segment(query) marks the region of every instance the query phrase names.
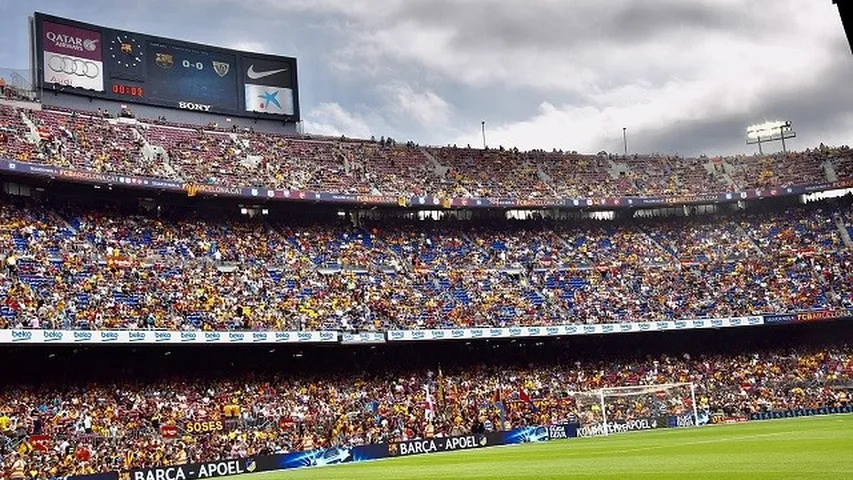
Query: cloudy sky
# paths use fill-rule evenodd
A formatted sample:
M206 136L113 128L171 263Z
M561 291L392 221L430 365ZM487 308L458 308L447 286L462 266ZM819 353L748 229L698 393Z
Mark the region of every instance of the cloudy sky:
M427 144L482 145L479 122L486 121L488 144L524 148L558 148L588 152L622 150L622 127L627 127L631 152L706 154L753 152L743 143L745 126L766 120L791 119L799 136L791 145L800 150L820 143L849 144L853 135L853 61L837 12L830 0L745 1L741 0L215 0L0 0L0 68L28 67L27 17L35 10L97 24L221 46L298 57L300 70L301 102L306 131L360 137L385 136Z

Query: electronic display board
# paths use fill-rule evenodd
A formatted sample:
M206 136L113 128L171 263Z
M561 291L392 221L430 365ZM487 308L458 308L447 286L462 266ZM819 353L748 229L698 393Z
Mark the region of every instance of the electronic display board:
M35 13L34 40L36 58L37 78L44 89L63 87L64 92L99 98L210 113L300 121L299 109L296 58L244 52L86 24L76 21Z

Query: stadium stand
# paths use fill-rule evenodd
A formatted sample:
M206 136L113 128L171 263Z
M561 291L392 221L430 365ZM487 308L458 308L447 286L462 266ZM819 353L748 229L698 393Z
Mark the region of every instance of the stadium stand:
M0 329L227 331L383 331L403 329L577 325L727 317L853 308L853 268L848 235L853 232L853 202L850 197L800 205L793 201L712 209L685 207L660 218L621 216L607 222L578 217L517 220L485 215L424 221L411 214L340 215L336 209L275 212L257 216L237 215L234 206L128 201L104 194L87 199L47 189L42 195L0 195ZM695 381L699 408L734 416L781 409L847 404L850 400L844 389L853 374L853 357L849 345L831 342L757 349L747 345L724 352L654 354L640 358L589 358L557 356L499 366L492 363L467 368L450 360L443 375L410 359L376 368L319 374L243 370L237 375L216 375L208 364L196 375L179 368L190 353L176 352L182 361L149 360L161 368L155 377L118 375L95 379L88 370L68 374L70 383L33 382L23 367L0 393L0 461L5 467L22 457L35 478L49 478L342 445L355 445L468 432L474 422L486 420L494 428L546 424L589 414L564 393L613 386ZM849 149L821 147L801 153L732 158L592 155L558 152L420 147L412 144L279 135L210 126L205 127L58 109L27 110L0 105L0 158L53 167L226 187L261 187L365 195L527 199L720 193L853 179L853 155ZM426 428L423 384L441 397L439 422ZM648 413L618 404L610 418L627 418ZM323 353L323 361L348 366L344 351ZM188 433L186 422L214 425L216 432ZM498 398L506 405L504 426L494 407ZM50 439L48 446L33 442L44 435Z
M30 363L11 373L0 396L0 459L7 468L19 454L37 479L154 466L163 466L336 446L348 446L470 433L479 420L488 431L563 422L592 414L599 406L581 403L573 393L613 386L695 382L697 409L731 417L789 409L847 405L851 400L847 389L853 372L853 350L842 342L849 337L840 324L826 330L797 330L803 341L792 339L790 330L758 335L709 333L701 338L683 338L678 342L641 336L643 342L613 345L601 340L568 348L561 343L550 346L503 344L413 357L414 352L353 353L308 352L304 364L298 358L279 359L292 365L287 374L269 363L275 355L243 352L222 359L212 353L179 352L163 357L163 350L131 354L126 365L99 365L108 353L86 355L60 350L55 360L20 351L8 353ZM609 419L628 419L649 416L651 407L658 413L693 408L689 393L652 404L641 402L608 404ZM427 420L424 384L436 401L434 421ZM437 357L451 362L442 368L423 366Z
M230 217L219 212L130 212L115 208L7 198L1 204L3 257L18 263L2 277L5 302L0 321L3 328L149 328L183 330L239 330L302 329L366 330L580 324L712 318L853 307L853 300L848 293L850 253L843 242L841 228L850 229L851 207L849 199L778 209L612 222L563 222L539 220L508 222L446 222L372 221L360 226L341 220Z
M186 125L134 118L111 118L102 112L81 112L57 109L28 110L2 106L0 110L0 131L16 132L2 143L4 156L22 161L100 172L145 176L209 185L245 187L257 186L336 193L387 195L391 196L486 197L529 199L568 197L614 197L628 195L670 195L720 193L741 189L780 187L852 179L850 149L821 147L806 152L730 158L646 156L582 155L572 153L495 149L485 150L451 147L435 148L385 142L291 136Z

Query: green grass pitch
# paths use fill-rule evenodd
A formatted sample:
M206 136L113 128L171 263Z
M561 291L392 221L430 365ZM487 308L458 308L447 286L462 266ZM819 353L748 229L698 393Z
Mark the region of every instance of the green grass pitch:
M425 455L352 464L246 475L238 480L369 479L690 479L810 479L853 479L853 414L823 417L799 418L685 429L669 429L618 434L608 437L588 438Z

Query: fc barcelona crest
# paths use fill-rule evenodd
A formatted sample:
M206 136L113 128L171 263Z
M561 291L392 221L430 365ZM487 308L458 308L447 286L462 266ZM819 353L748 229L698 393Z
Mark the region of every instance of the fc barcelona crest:
M132 55L133 53L133 48L132 44L128 43L121 43L120 47L120 51L125 54L128 55Z
M224 78L228 73L230 69L230 64L225 62L213 61L212 62L214 70L219 76Z
M155 57L155 63L160 67L165 69L169 69L173 67L174 63L173 55L164 53L157 53Z

